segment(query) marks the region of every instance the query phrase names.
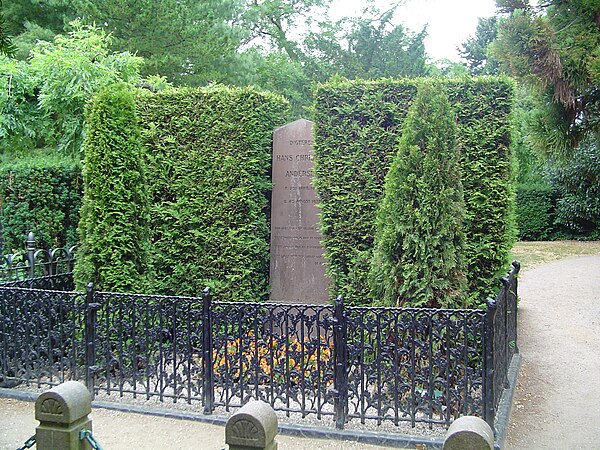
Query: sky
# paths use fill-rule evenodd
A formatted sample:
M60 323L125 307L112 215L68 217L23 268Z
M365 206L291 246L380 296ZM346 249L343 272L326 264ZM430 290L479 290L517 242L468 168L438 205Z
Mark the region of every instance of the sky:
M394 23L400 23L414 32L419 32L426 23L428 23L428 35L425 41L427 53L432 60L446 58L458 62L460 58L456 48L463 42L474 35L477 27L478 17L489 17L495 14L495 0L406 0L403 4L399 6L394 17ZM329 15L334 20L360 12L365 5L365 1L355 0L333 0ZM375 0L375 4L383 10L393 2L389 0Z

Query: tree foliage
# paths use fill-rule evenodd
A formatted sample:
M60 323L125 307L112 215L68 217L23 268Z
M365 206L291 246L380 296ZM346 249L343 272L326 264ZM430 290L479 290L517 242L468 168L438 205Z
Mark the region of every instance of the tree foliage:
M509 15L500 21L498 38L493 46L493 52L508 72L536 88L540 94L539 112L534 129L534 141L539 151L565 156L569 155L587 133L600 133L600 95L597 88L600 78L600 7L596 0L575 0L567 2L560 0L552 0L539 7L532 6L529 1L498 0L499 9Z
M306 64L314 80L324 82L335 74L350 79L375 79L385 77L397 78L426 76L428 72L424 42L427 33L425 28L419 33L410 32L401 25L394 25L393 19L396 8L385 11L370 9L368 14L360 17L342 19L336 23L323 22L319 31L308 35L306 42L307 51Z
M0 56L0 154L3 160L28 155L32 149L44 147L53 143L54 130L52 118L39 108L37 102L37 96L39 81L33 74L30 65L25 62Z
M301 44L291 36L296 33L298 29L307 29L311 24L311 16L324 12L331 0L244 0L242 8L242 24L249 31L245 43L251 42L261 38L266 38L269 44L278 51L286 53L289 59L294 62L299 62L303 59Z
M556 209L556 223L565 233L569 237L573 237L589 239L600 239L600 139L588 136L574 152L570 160L557 162L550 170L550 179L552 184L559 193Z
M84 145L85 149L83 170L84 194L79 230L81 243L74 273L76 284L82 290L89 282L93 282L97 289L125 292L145 292L149 286L148 273L148 237L149 199L134 97L129 87L124 84L117 84L106 88L95 97L86 113L87 131Z
M13 56L16 52L16 48L13 43L9 37L6 27L6 23L3 10L2 9L2 3L0 0L0 55Z
M499 75L499 63L490 53L490 44L496 39L497 35L498 18L495 16L485 18L479 18L475 35L462 43L462 49L458 50L461 56L466 62L471 74L476 76L483 75Z
M440 85L422 82L405 120L397 154L393 160L386 178L383 197L377 214L374 247L369 280L375 302L389 306L453 308L466 306L465 243L465 212L454 116L447 98Z
M67 35L57 35L52 42L39 41L33 49L28 62L0 59L0 69L5 76L0 78L0 83L5 87L0 94L0 135L7 139L2 145L3 151L16 151L7 146L28 149L56 144L63 153L78 154L82 140L84 107L86 102L103 87L116 82L123 82L133 85L140 81L139 71L142 59L127 52L117 53L110 51L111 38L102 30L76 21L71 23L72 30Z
M348 17L334 24L324 16L332 0L211 0L200 2L189 0L72 0L13 0L9 8L10 19L7 26L15 37L18 58L25 61L39 40L52 42L70 21L79 18L82 23L99 28L108 34L109 48L114 53L130 52L144 59L139 71L142 76L161 75L176 85L202 86L218 83L274 89L287 96L292 105L292 118L307 115L311 100L311 83L325 81L337 73L349 78L409 77L426 75L430 70L427 64L423 41L427 30L415 34L394 23L393 17L400 2L388 10L380 11L371 4L357 17Z
M176 84L201 85L211 82L228 81L228 76L236 69L237 51L243 34L241 28L232 25L237 13L236 1L228 0L211 0L199 2L194 0L163 0L159 2L152 0L77 0L75 3L77 11L87 23L96 23L111 34L113 40L111 49L115 51L122 51L126 50L143 58L142 76L160 74Z

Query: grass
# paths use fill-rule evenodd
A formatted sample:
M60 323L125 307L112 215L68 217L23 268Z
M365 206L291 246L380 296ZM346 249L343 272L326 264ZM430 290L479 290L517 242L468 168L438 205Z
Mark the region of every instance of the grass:
M512 258L521 262L522 268L526 269L540 264L552 261L576 256L595 255L600 254L600 241L553 241L551 242L543 241L537 242L517 242L513 248L512 253Z

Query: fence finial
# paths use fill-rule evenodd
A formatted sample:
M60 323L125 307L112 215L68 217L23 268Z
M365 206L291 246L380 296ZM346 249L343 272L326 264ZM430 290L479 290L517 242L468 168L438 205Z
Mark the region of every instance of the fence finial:
M26 243L27 247L27 256L29 267L29 273L28 275L30 279L34 277L35 271L35 238L34 234L31 230L28 234Z
M27 236L27 249L30 250L35 250L35 237L33 232L31 231L30 231Z

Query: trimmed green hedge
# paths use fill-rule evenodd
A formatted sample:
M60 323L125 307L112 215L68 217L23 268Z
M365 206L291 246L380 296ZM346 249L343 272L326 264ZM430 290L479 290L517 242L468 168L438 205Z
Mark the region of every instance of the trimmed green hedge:
M35 157L0 166L0 212L1 230L0 253L6 253L24 248L27 232L34 231L36 239L36 247L45 249L74 245L78 239L76 231L83 188L80 166L70 160L48 157Z
M83 173L85 190L79 227L81 245L76 263L74 275L78 289L84 289L87 283L93 282L96 289L123 292L145 292L148 286L148 199L145 173L134 96L126 84L117 84L107 88L95 96L86 109L87 130L84 141L84 164Z
M139 91L134 103L133 94L117 90L95 99L87 118L88 131L85 152L86 200L81 225L84 250L89 257L110 248L117 257L112 260L94 260L95 268L123 265L145 275L154 294L198 295L207 284L219 292L220 298L249 301L264 300L268 295L269 243L269 208L272 132L286 116L288 104L282 97L252 90L215 86L210 88L169 90L154 94L147 91ZM80 284L96 278L86 262L78 262ZM110 216L114 233L104 229L102 248L98 248L100 225ZM138 290L136 283L111 285L109 289ZM147 256L143 243L148 236ZM144 206L148 197L148 214ZM127 249L132 253L124 258ZM103 218L100 211L108 211Z
M139 117L147 167L151 207L150 222L152 257L156 292L197 296L207 284L218 291L221 299L253 301L268 299L269 241L269 209L272 132L286 116L288 104L282 97L245 88L241 89L217 86L203 89L182 89L142 95L138 98Z
M554 222L556 199L557 194L553 190L551 186L542 184L522 184L517 186L516 197L516 215L519 240L529 241L550 240L553 238L554 231Z
M389 167L407 110L415 94L417 80L346 81L337 79L317 87L315 94L315 123L316 184L321 200L321 217L329 274L333 281L332 295L343 294L350 303L366 304L371 302L366 281L373 246L374 218L381 199L384 179ZM515 239L514 208L510 153L510 115L513 98L513 84L507 79L487 78L443 82L456 116L458 144L461 148L462 179L467 212L465 228L467 237L467 272L470 291L468 304L480 305L486 296L493 295L498 289L497 277L506 269L510 250Z

